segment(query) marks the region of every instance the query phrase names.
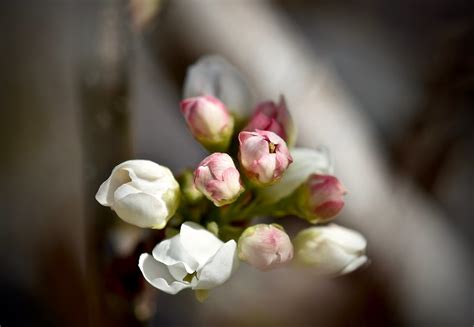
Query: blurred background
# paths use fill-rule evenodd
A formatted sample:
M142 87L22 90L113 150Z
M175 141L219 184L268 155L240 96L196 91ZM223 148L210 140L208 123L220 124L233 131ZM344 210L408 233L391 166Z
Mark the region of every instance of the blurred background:
M186 0L74 1L70 0L24 1L0 2L0 171L2 184L0 200L0 326L29 326L142 326L471 326L474 322L474 224L472 210L474 195L474 7L473 1L388 1L352 0L314 1ZM285 269L263 274L244 265L227 284L213 291L206 302L199 305L190 291L171 296L146 287L137 268L138 255L152 247L161 234L128 227L94 200L95 193L115 165L130 158L151 159L176 171L196 165L206 154L188 133L178 108L186 68L204 54L219 53L243 71L255 91L256 100L273 99L284 93L299 128L298 146L328 145L336 161L336 173L350 191L338 223L361 231L368 238L371 266L338 279L323 279L307 271ZM305 226L288 225L290 232Z

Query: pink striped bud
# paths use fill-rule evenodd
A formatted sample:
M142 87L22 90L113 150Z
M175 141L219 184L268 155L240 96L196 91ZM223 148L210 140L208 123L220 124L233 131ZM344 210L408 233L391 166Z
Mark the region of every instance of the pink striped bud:
M296 198L297 198L299 210L303 217L312 223L328 220L334 217L340 212L344 205L344 197L346 190L336 177L329 175L313 174L298 188Z
M291 116L287 108L285 100L281 95L278 104L272 101L267 101L259 103L254 110L253 115L244 130L249 131L262 130L274 132L287 142L290 146L292 144L295 138L295 127Z
M239 135L240 150L239 155L241 164L247 176L254 182L261 185L268 185L273 183L279 179L293 160L283 139L273 132L257 130L253 132L242 131Z
M281 226L274 224L269 225L263 224L259 224L247 228L240 237L238 243L238 251L239 259L249 264L262 271L266 271L283 266L293 259L293 246L288 236Z
M202 161L194 173L194 183L197 189L202 193L217 206L233 203L244 190L240 179L240 175L231 157L225 153L213 153Z
M225 151L229 144L232 136L234 124L234 120L232 116L221 101L211 96L199 96L182 100L180 105L187 124L194 137L210 151Z

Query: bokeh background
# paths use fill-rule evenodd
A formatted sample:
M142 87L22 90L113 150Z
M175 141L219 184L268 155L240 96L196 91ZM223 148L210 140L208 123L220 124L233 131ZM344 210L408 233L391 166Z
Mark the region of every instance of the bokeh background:
M0 173L2 185L0 193L0 326L140 326L471 326L474 322L473 216L474 188L474 6L473 1L388 1L355 0L351 1L149 0L113 1L25 0L0 2ZM126 225L94 200L95 191L117 163L132 158L151 159L176 171L196 165L205 154L187 131L178 108L186 67L208 52L221 54L243 71L255 91L256 99L275 99L283 92L299 128L299 146L328 145L336 161L336 172L350 191L346 206L337 223L359 230L368 237L371 265L346 277L325 280L309 272L286 269L262 274L244 265L228 283L214 291L204 304L198 304L190 291L172 297L145 286L136 266L138 254L151 248L159 233L139 230ZM290 232L303 226L288 225Z

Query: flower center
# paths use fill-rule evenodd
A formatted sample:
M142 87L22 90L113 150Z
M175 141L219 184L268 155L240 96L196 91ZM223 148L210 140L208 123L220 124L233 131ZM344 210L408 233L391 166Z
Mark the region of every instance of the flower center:
M269 150L270 153L275 153L276 151L276 145L271 142L268 142Z
M197 277L197 273L195 272L194 272L191 274L188 273L183 279L183 281L190 283L191 283L194 277L198 278Z

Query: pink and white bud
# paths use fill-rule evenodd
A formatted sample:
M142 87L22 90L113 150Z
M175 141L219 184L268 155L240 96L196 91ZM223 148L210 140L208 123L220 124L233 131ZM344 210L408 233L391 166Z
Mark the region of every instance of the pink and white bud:
M305 219L312 223L328 220L334 217L340 212L344 205L344 195L347 193L345 188L336 177L329 175L312 174L299 188L297 192L297 200L300 212Z
M274 132L287 142L287 144L292 145L295 138L295 127L291 116L288 110L284 97L281 95L278 104L272 101L267 101L259 103L254 110L253 115L244 130L249 131L262 130Z
M283 266L293 259L293 246L289 237L281 226L274 224L269 225L263 224L259 224L247 228L242 234L238 242L238 251L239 259L249 264L262 271L266 271Z
M180 102L181 109L187 124L194 137L204 146L211 151L225 151L229 144L233 133L234 119L223 103L219 100L211 96L197 96L199 97L188 98Z
M268 131L257 130L253 132L244 131L239 133L239 137L240 149L239 156L241 164L245 172L249 179L261 185L269 185L278 180L293 161L286 144L282 138L273 132Z
M202 161L194 173L194 181L195 187L217 206L222 206L234 202L244 190L240 178L240 174L235 165L231 157L225 153L213 153Z

